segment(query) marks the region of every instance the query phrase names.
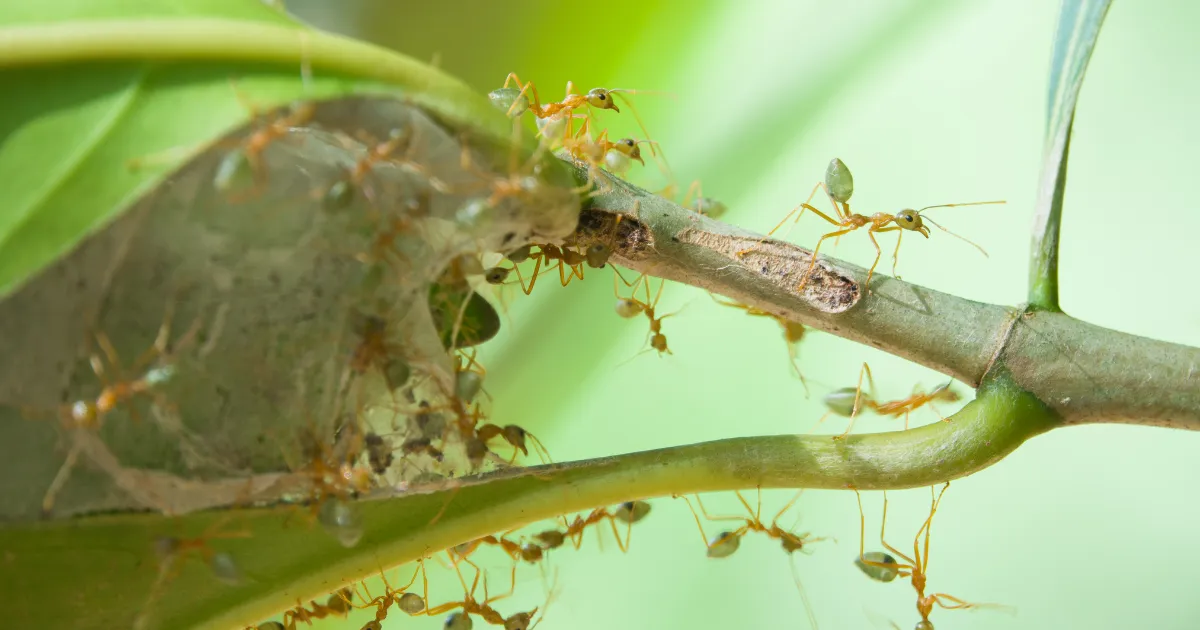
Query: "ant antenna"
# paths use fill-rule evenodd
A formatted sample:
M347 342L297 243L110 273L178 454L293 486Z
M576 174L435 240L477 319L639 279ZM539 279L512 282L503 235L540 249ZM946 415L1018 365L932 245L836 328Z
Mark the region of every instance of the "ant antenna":
M963 241L971 245L980 251L985 257L989 257L988 253L981 246L966 238L949 230L935 221L921 213L929 209L952 207L977 206L986 205L998 205L1007 203L1003 200L991 201L948 204L942 204L924 207L917 211L917 214L921 215L923 220L927 220L936 227L950 235Z
M989 257L988 253L979 245L963 236L962 236L947 229L928 217L923 216L922 219L934 225L946 233L973 246L982 253L985 257Z

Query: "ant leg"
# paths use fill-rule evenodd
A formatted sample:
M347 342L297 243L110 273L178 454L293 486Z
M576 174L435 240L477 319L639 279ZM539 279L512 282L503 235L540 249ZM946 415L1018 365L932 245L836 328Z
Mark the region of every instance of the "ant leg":
M487 580L486 576L484 577L485 599L482 603L485 606L489 605L494 602L510 597L515 591L515 577L517 566L514 562L511 573L511 581L510 590L505 593L492 597L487 597Z
M869 288L872 275L874 270L877 266L882 254L881 249L873 234L899 230L899 228L895 226L882 228L878 229L872 228L868 229L868 233L874 246L877 251L877 255L872 265L869 270L865 284Z
M802 290L806 285L817 263L817 255L821 245L826 238L837 237L854 231L857 227L850 227L823 235L818 241L811 255L811 261L809 266L796 289L796 291ZM824 217L831 221L828 217Z
M898 257L898 253L902 239L903 231L902 229L898 234L897 242L893 254L893 260L892 273L894 277L899 278L897 271Z
M808 432L811 433L825 421L832 412L833 411L828 411L822 415L817 422L813 424L810 428Z
M933 493L933 486L930 487L932 500L930 513L923 526L925 531L924 550L924 557L920 564L921 573L926 573L929 560L929 549L931 530L931 523L943 496L950 484L946 482L939 493L935 497ZM916 540L914 540L914 551L916 548Z
M817 213L817 210L811 205L813 197L815 196L818 189L824 190L834 208L837 219L834 225L842 225L845 220L845 216L841 211L837 203L832 197L822 183L818 183L811 192L809 196L804 203L797 207L801 212L797 215L792 225L784 235L784 240L789 236L791 231L798 223L806 209L810 209ZM838 240L835 239L835 246ZM830 218L826 216L827 221Z
M77 444L73 442L66 459L53 480L51 485L44 496L42 503L42 513L47 516L52 510L57 495L68 480L81 452L81 447Z
M870 291L870 281L874 271L877 266L882 254L881 249L874 235L874 231L869 229L868 231L868 235L873 245L877 251L877 255L868 271L867 277L863 285Z
M699 199L702 195L701 180L693 180L688 189L680 205L687 208L689 203L695 199Z
M949 418L945 417L936 407L932 402L926 403L930 409L939 417L941 421L946 422L953 422Z
M869 374L869 367L865 361L860 372L856 389L856 394L847 428L842 434L834 437L834 439L843 439L849 434L856 418L861 408L860 401L865 402L869 407L873 401L873 398L869 396L863 401L862 390L862 382L864 374ZM873 378L871 382L873 389Z
M631 536L632 524L629 522L627 529L627 539L623 542L615 519L610 515L607 520L608 520L618 546L622 553L627 553L629 546L629 537Z
M749 248L736 252L736 255L740 257L751 251L760 245L779 229L799 210L802 216L804 210L811 210L821 216L834 225L842 225L842 221L833 219L813 207L806 201L793 208L776 226ZM817 189L822 184L818 183L809 196L810 201L815 194ZM795 222L798 222L800 216L796 216Z
M804 492L804 489L800 489L793 497L774 517L772 523L773 527L777 523L778 519L792 507Z
M702 538L703 544L708 548L708 539L705 533L701 522L699 516L692 505L690 499L685 495L675 495L679 498L683 498L688 506L694 518Z
M544 254L540 253L536 260L532 276L529 284L527 288L525 287L522 281L522 290L526 295L530 295L538 277L539 270L542 265ZM517 276L520 280L520 275Z
M976 605L947 594L941 593L930 594L930 599L943 608L948 610L959 609L965 609L974 608ZM952 603L947 604L943 599Z
M890 552L906 562L905 568L910 568L914 570L918 569L918 561L911 558L886 542L885 535L887 508L888 504L885 490L884 495L884 504L883 513L881 521L880 540L883 547Z
M697 503L705 519L712 521L738 521L745 522L747 519L743 516L722 515L714 516L708 513L699 495L695 495ZM749 506L739 493L739 499L741 499L745 507L749 510ZM750 511L753 515L753 510Z
M904 571L911 568L907 565L903 565L898 563L884 563L866 559L864 547L865 545L865 516L862 505L861 495L856 488L852 488L855 492L860 514L860 550L859 561L868 566L891 569L899 571Z
M741 493L740 491L735 491L735 494L739 500L754 520L756 522L761 523L760 517L762 501L761 498L761 485L756 488L757 492L757 501L756 508L751 509L748 502Z
M121 361L118 353L108 337L104 332L101 331L96 333L96 341L104 355L118 382L125 381L124 371L121 367ZM106 387L111 384L107 382L107 375L102 363L97 360L97 357L93 356L91 360L91 364L93 371L97 377L101 379L103 383Z
M523 86L515 73L510 73L507 78L503 87L508 87L510 79L520 88L519 94L510 107L506 115L511 116L515 107L527 93L531 93L534 101L530 109L539 118L546 117L541 105L538 93L532 81L525 83Z

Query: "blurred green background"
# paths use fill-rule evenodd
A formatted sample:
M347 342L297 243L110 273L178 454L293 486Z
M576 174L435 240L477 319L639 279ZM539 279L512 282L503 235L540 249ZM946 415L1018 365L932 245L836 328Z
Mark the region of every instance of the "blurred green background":
M483 93L500 85L509 71L536 82L544 97L560 98L565 83L671 92L632 98L684 187L695 178L731 208L726 220L763 232L806 196L832 156L841 157L855 173L857 212L1001 198L1007 206L940 210L931 216L989 250L990 259L936 229L930 240L906 239L899 271L909 281L976 300L1013 305L1024 300L1032 210L1039 173L1048 58L1058 3L1041 0L820 2L785 0L551 2L448 0L434 2L294 0L292 11L323 27L385 44L418 59L433 60ZM664 323L674 356L637 355L646 337L645 319L622 320L613 313L610 273L589 271L587 281L563 288L547 277L531 297L506 290L506 330L482 351L497 424L518 423L537 434L558 462L734 436L806 432L822 414L820 398L832 388L853 384L861 361L871 362L882 397L897 398L941 382L939 374L816 331L802 343L800 366L813 388L810 399L791 373L778 325L716 305L698 289L668 285L659 312L682 311ZM1198 628L1200 616L1189 555L1200 507L1189 499L1200 481L1200 434L1118 425L1061 430L1034 440L998 465L952 485L934 523L929 590L1016 607L1018 613L937 611L932 618L939 628ZM1187 0L1115 2L1089 70L1076 120L1062 243L1062 304L1071 315L1131 333L1200 346L1200 305L1188 297L1200 217L1183 183L1194 173L1200 128L1192 103L1200 94L1198 4ZM784 554L775 541L750 536L732 558L709 561L685 504L663 498L634 530L631 553L621 555L609 535L601 552L591 532L583 549L554 552L546 577L523 565L514 597L496 605L505 614L545 603L545 584L556 570L558 589L543 628L608 629L808 627ZM858 544L858 517L852 492L810 491L798 502L799 530L834 538L795 558L821 628L911 628L917 619L910 585L871 583L851 565ZM928 489L891 493L889 541L905 550L928 510ZM866 238L855 233L829 253L866 266L874 253ZM447 570L432 572L434 603L461 598L461 588ZM789 238L810 247L829 226L808 216ZM617 136L636 133L630 116L603 112L599 119ZM507 587L507 560L479 552L496 586ZM441 619L405 618L395 610L384 627L438 627ZM869 531L877 531L881 496L866 494ZM764 492L764 512L773 514L793 493ZM868 415L855 430L880 432L897 426ZM651 187L663 183L648 166L633 181ZM713 497L711 506L734 512L732 497ZM371 618L360 611L348 625L357 627ZM840 432L845 425L830 421L821 430ZM913 423L935 419L923 410Z

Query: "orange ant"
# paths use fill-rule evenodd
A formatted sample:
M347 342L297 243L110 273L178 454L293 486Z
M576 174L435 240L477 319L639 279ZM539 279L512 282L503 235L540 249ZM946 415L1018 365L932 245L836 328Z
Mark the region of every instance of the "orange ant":
M174 314L174 302L169 302L161 325L153 345L140 356L130 368L138 372L157 358L157 364L132 380L125 378L119 355L107 335L101 331L96 333L95 339L104 356L92 354L89 360L92 371L104 386L95 399L80 399L61 408L59 414L66 429L98 430L105 417L123 403L127 403L140 395L153 395L160 404L165 404L154 390L168 382L175 374L173 355L191 343L199 332L201 320L197 318L191 327L176 343L174 350L170 346L170 327ZM43 498L42 511L47 515L52 509L57 496L68 480L81 452L81 447L73 441L67 456ZM136 408L130 406L128 410L131 418L136 422L140 419ZM116 378L112 381L108 380L110 372Z
M407 383L412 369L404 359L402 347L388 340L387 322L384 318L355 311L351 313L353 327L361 340L353 351L349 364L352 371L360 376L373 366L380 370L391 392Z
M361 609L376 608L375 619L362 626L364 630L378 630L388 614L388 609L394 604L402 611L411 616L420 613L425 607L425 603L428 599L428 580L423 561L418 561L418 565L409 583L397 589L391 587L384 573L380 572L384 585L385 593L377 597L372 597L364 582L363 587L366 597L359 597L365 602L360 605L354 604L349 597L345 597L345 604ZM422 574L424 597L411 593L406 592L416 581L418 573ZM354 588L354 593L357 594L357 583Z
M229 193L244 165L249 165L254 184L249 191L235 196L231 201L235 202L248 200L260 194L266 186L266 171L261 155L271 143L288 135L293 128L300 127L309 122L315 114L315 106L311 103L295 103L286 114L278 111L267 115L257 128L241 142L240 149L226 155L219 163L213 184L219 190ZM255 105L247 100L231 78L230 83L240 103L250 114L252 119L260 119L260 113Z
M312 599L307 607L297 598L297 607L284 612L281 627L287 630L295 630L297 623L301 621L311 625L313 620L318 620L330 617L343 617L348 615L351 606L353 606L351 599L354 593L350 588L343 588L328 597L325 604L321 604Z
M663 280L657 293L651 302L649 282L644 275L633 283L635 295L639 281L644 285L646 297L644 302L632 296L625 298L621 297L617 291L616 276L614 276L614 293L617 293L618 299L615 308L617 314L621 317L628 319L644 313L650 321L648 336L651 349L655 350L660 354L673 354L668 346L666 336L661 331L662 320L678 313L672 313L659 317L655 316L655 309L665 286L665 280Z
M802 489L775 515L770 526L765 525L761 519L761 486L758 491L757 508L752 508L740 491L735 491L736 496L751 516L711 516L705 508L699 496L696 494L696 502L705 518L711 521L742 521L742 525L732 531L723 531L710 541L705 533L699 516L687 496L683 497L693 515L707 549L707 556L711 558L722 558L731 556L740 546L740 540L751 531L760 532L771 538L779 540L789 556L798 551L804 552L807 545L825 539L821 537L815 538L806 533L798 535L784 529L778 525L778 519L791 508L803 493ZM789 563L791 568L793 577L813 628L817 628L817 622L805 590L801 582L793 561Z
M529 456L528 444L532 444L539 457L545 464L552 461L546 448L535 436L518 425L510 424L502 427L490 423L477 427L475 436L485 444L496 437L501 437L514 448L513 457L509 460L510 464L514 463L518 452L525 456Z
M712 198L703 195L700 180L694 180L689 187L680 205L697 213L717 220L727 212L728 208L724 203ZM674 198L678 191L677 187L673 184L663 190L661 197Z
M586 121L578 134L563 141L564 147L570 156L588 166L588 180L573 192L579 193L591 190L599 180L603 186L590 195L601 195L612 191L612 183L603 171L605 166L610 173L623 177L630 169L634 160L644 165L639 144L649 144L652 148L658 144L649 140L638 141L631 138L624 138L614 142L608 141L607 130L603 131L597 140L591 141Z
M485 599L481 602L475 599L475 592L483 572L477 568L472 585L468 591L457 562L454 567L465 594L464 600L451 602L427 609L426 615L433 616L457 609L461 609L461 615L457 619L466 619L466 621L457 621L453 616L445 622L447 628L470 628L469 615L478 615L490 624L503 626L507 630L531 630L530 623L538 611L536 607L528 613L521 612L505 617L491 607L492 603L508 597L515 591L516 564L512 570L512 586L507 593L489 597L486 574L483 578Z
M562 134L557 133L557 121L570 122L574 117L573 111L582 107L593 107L597 109L609 109L621 113L614 100L614 95L622 98L629 107L642 131L648 135L636 110L622 94L637 94L637 90L594 88L583 95L576 94L573 82L568 81L564 99L560 102L553 102L542 105L536 88L533 82L522 83L515 73L509 73L502 88L508 88L511 83L520 89L507 113L512 117L520 107L526 109L534 114L542 124L544 137L569 137L570 133L569 129L564 129ZM528 103L526 93L532 94L533 104ZM553 130L544 128L551 124L556 125ZM585 119L591 120L585 112Z
M454 555L464 560L481 545L486 544L499 547L515 562L523 560L531 564L539 562L543 559L545 548L532 543L518 543L506 537L515 530L511 530L504 535L499 536L489 535L478 538L453 548Z
M481 391L485 393L482 384L486 376L486 369L477 361L477 348L472 348L469 353L465 350L459 350L455 370L455 399L461 403L471 403Z
M993 201L932 205L917 210L904 209L894 214L876 213L869 216L850 212L848 202L853 190L852 176L845 164L835 158L827 170L825 181L817 183L806 201L791 210L759 243L777 231L795 214L797 223L805 211L811 211L839 229L821 236L813 250L810 264L796 290L800 291L805 287L816 265L818 252L823 241L829 238L836 238L867 226L867 234L876 250L877 255L867 274L865 285L869 287L872 275L882 255L882 251L875 237L877 233L898 231L898 237L893 256L893 275L895 275L899 249L903 231L914 231L928 238L931 231L924 225L926 221L945 232L970 244L987 256L987 252L977 244L948 230L921 213L927 209L1002 204L1006 201ZM833 206L836 218L827 215L809 204L818 191L823 189ZM754 247L736 252L740 258L751 251Z
M564 537L571 539L575 548L579 549L582 545L584 530L607 519L611 528L619 548L623 553L627 553L631 539L632 525L648 515L650 508L649 504L639 501L622 503L615 512L611 511L606 507L595 508L585 517L576 517L562 533ZM627 525L626 539L622 541L617 524L618 519Z
M158 575L152 586L148 597L133 625L136 630L145 625L153 604L160 595L163 588L178 575L182 565L190 556L195 555L209 567L214 577L223 583L232 586L243 584L243 578L232 556L226 552L216 552L209 546L208 541L214 539L248 538L252 536L251 532L242 530L238 531L222 532L221 527L232 517L225 515L213 522L199 536L190 538L181 538L173 536L160 536L155 539L154 549L159 561Z
M720 305L741 309L745 311L747 315L769 317L775 320L782 329L787 346L791 366L794 372L801 382L807 398L809 389L805 378L799 369L796 362L798 357L798 344L802 341L806 331L806 327L798 322L791 321L772 313L734 301L721 299L710 293L710 297Z
M518 453L528 456L530 443L542 461L547 464L551 461L548 451L536 436L516 424L501 426L489 423L478 425L485 417L479 405L474 404L470 413L463 415L461 433L466 438L467 456L473 467L479 468L490 451L487 443L498 436L514 448L514 452L508 463L513 464Z
M931 485L931 508L928 516L918 530L914 538L913 556L909 557L885 541L887 505L886 493L884 493L884 504L880 535L881 544L892 554L899 558L902 562L879 562L864 553L865 531L865 515L862 508L861 495L855 489L860 515L860 552L858 561L861 565L894 572L897 577L910 577L912 585L917 594L917 608L922 620L917 626L918 630L932 630L933 626L928 618L935 604L947 610L981 608L1012 609L1006 606L994 604L974 604L944 593L925 594L930 541L931 523L942 497L950 485L948 481L938 494Z
M492 285L504 284L512 270L516 271L523 293L530 295L542 270L542 265L546 265L545 273L558 268L561 285L565 287L575 278L584 279L583 265L588 262L587 255L574 250L567 246L560 247L552 244L537 244L538 252L532 252L533 245L523 246L505 256L514 264L511 269L499 267L494 267L485 271L485 280ZM530 282L527 286L518 265L531 258L536 262ZM554 267L550 267L551 261L558 261Z
M370 467L357 465L356 461L363 450L365 439L357 426L349 425L340 432L333 446L326 444L312 431L302 438L302 449L308 462L299 474L307 480L309 487L307 501L310 506L310 517L318 521L346 547L351 547L361 538L362 530L355 507L348 499L370 489L372 484Z
M932 403L936 401L957 402L961 396L950 388L950 381L926 393L916 386L909 397L880 403L875 394L875 384L868 364L864 363L861 369L857 386L837 389L825 396L824 403L830 410L818 420L817 424L822 423L830 413L850 418L846 431L833 439L842 439L851 431L855 418L864 407L882 416L897 418L903 415L905 431L909 426L909 417L911 412L923 406L929 406L942 421L951 422ZM864 374L868 380L870 392L865 394L862 390L862 382Z
M956 402L960 399L960 395L949 387L952 383L948 381L927 393L914 386L913 394L906 398L873 405L874 410L881 416L897 417L903 414L905 422L905 430L908 429L910 412L920 407L927 405L945 422L951 422L932 405L933 401Z

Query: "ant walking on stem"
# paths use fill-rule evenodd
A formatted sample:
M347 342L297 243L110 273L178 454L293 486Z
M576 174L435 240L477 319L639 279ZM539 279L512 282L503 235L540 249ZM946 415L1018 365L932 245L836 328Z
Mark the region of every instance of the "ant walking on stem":
M344 597L345 604L361 609L376 608L375 619L362 626L364 630L378 630L388 614L388 609L394 604L402 611L410 615L418 614L423 610L428 599L428 581L423 560L417 562L417 566L412 577L407 584L397 589L391 587L384 573L380 572L384 585L385 593L377 597L372 597L364 582L363 588L366 598L359 596L365 602L361 605L353 604L350 597ZM422 575L424 597L406 591L415 583L418 574ZM357 584L353 592L357 595ZM287 620L285 615L285 625L287 625Z
M869 287L872 275L882 255L882 251L874 234L895 231L899 232L893 256L893 275L895 275L899 249L903 231L914 231L928 238L930 233L925 221L945 232L970 244L987 256L987 252L977 244L943 227L922 213L928 209L955 207L1004 204L1005 200L932 205L917 210L904 209L894 214L876 213L869 216L850 212L849 199L853 191L853 182L849 169L836 157L827 168L825 181L816 184L807 200L794 208L764 237L755 246L776 232L794 215L796 224L805 211L811 211L838 228L822 236L813 250L810 264L795 291L801 291L806 286L817 263L817 255L822 244L826 239L839 237L864 227L877 253L864 284ZM834 208L834 218L812 206L811 201L818 191L823 189ZM752 251L753 247L735 253L741 257Z
M849 424L844 432L833 439L842 439L850 433L856 417L864 408L869 409L882 416L896 418L904 416L904 430L909 429L909 417L912 411L927 405L944 422L951 422L932 404L936 401L947 402L957 402L961 396L950 388L951 382L945 383L926 393L916 385L911 395L905 398L883 402L878 402L875 392L875 384L868 364L864 362L861 369L857 386L837 389L825 396L824 401L829 410L817 421L815 426L821 424L831 413L850 419ZM864 374L868 380L869 392L863 393L862 382Z
M803 493L802 489L794 495L775 516L769 526L765 525L761 519L762 497L758 487L757 508L752 508L740 491L734 491L737 497L750 516L713 516L708 513L699 496L695 496L696 502L705 518L711 521L739 521L743 523L738 529L722 531L710 541L705 533L700 518L688 497L682 496L692 513L707 549L707 556L711 558L720 558L729 557L738 550L742 538L751 531L760 532L771 538L779 540L783 548L789 555L789 563L793 578L799 592L812 628L817 629L817 622L811 605L791 557L797 551L804 552L807 545L826 539L822 537L813 538L807 533L798 535L784 529L778 525L778 520L793 506Z
M860 553L856 563L870 576L876 579L867 567L885 571L886 581L890 581L896 577L910 577L912 585L917 594L916 606L921 618L915 630L933 630L933 625L928 618L935 604L947 610L957 609L992 608L1012 612L1011 607L997 604L974 604L944 593L925 594L932 520L943 496L950 485L948 481L937 494L931 485L931 506L929 514L914 537L913 556L909 556L887 543L885 536L887 513L887 498L885 492L880 534L880 543L901 562L879 562L877 558L888 555L875 552L870 554L864 553L865 530L865 516L862 506L861 494L855 489L860 515Z
M216 520L197 537L189 538L181 538L173 536L160 536L154 541L155 551L159 561L158 575L152 586L148 597L133 625L136 630L144 627L153 605L160 596L163 589L181 570L181 566L191 554L198 556L210 569L214 577L227 585L236 586L242 584L243 578L232 556L226 552L216 552L209 545L210 540L221 539L248 538L252 536L251 532L243 530L221 532L221 528L232 518L227 515Z
M444 627L454 630L471 627L469 615L478 615L490 624L503 626L507 630L530 630L538 624L531 625L531 621L538 611L537 607L528 612L519 612L507 617L503 616L490 605L495 602L510 597L515 590L516 564L513 565L511 578L512 584L508 592L495 596L488 596L487 579L482 570L476 569L475 577L469 590L459 568L459 564L455 563L454 568L465 594L464 600L450 602L428 609L426 615L433 616L461 608L461 613L448 618ZM474 598L482 574L484 585L484 600L480 602Z
M515 73L509 73L502 88L509 88L510 84L515 84L519 91L506 113L511 117L519 115L526 109L534 114L544 137L552 143L572 137L571 123L575 117L574 111L580 108L586 108L583 116L585 123L590 121L590 108L621 112L613 98L621 98L629 108L642 132L648 140L650 136L632 103L623 95L630 94L646 93L638 90L594 88L585 94L577 94L573 82L567 81L566 94L563 100L542 105L536 87L532 81L523 84ZM527 94L533 95L533 104L528 103ZM658 155L652 144L652 154Z
M659 317L655 315L655 310L661 297L666 281L662 280L660 287L652 301L650 297L649 281L644 274L632 283L633 291L630 297L621 297L617 289L617 276L614 274L614 293L618 297L615 309L619 316L628 319L644 313L650 321L648 336L650 347L642 352L652 349L658 352L660 357L664 354L673 354L668 346L666 336L661 332L662 320L677 314L678 311ZM635 297L639 283L645 287L646 301L641 301Z

